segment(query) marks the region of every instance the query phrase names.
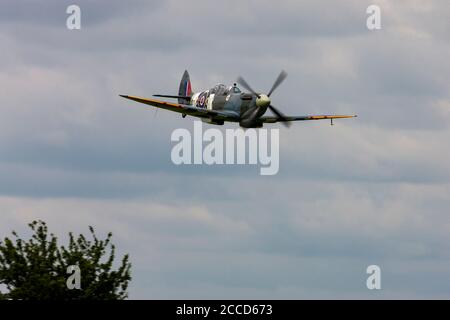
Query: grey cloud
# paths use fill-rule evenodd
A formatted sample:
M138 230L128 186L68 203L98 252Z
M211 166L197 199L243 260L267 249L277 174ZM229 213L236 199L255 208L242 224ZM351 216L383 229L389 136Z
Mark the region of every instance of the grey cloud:
M364 193L357 190L361 186L332 186L318 183L311 188L311 184L297 185L296 190L289 184L287 190L293 190L282 197L282 191L274 193L272 204L257 212L241 210L254 207L255 194L239 205L228 203L226 208L216 207L209 209L202 205L162 205L145 199L124 202L119 200L110 201L73 199L50 199L2 198L0 202L4 216L14 228L24 229L23 223L33 218L44 218L62 234L68 230L82 231L86 223L98 226L100 232L113 231L122 251L130 252L135 266L135 278L144 280L133 283L132 297L142 298L146 297L183 298L204 296L205 288L211 287L213 297L219 298L244 297L289 298L336 297L336 289L341 297L370 297L365 286L365 266L375 263L382 266L385 287L380 297L413 297L429 296L442 297L448 294L448 288L432 289L437 277L447 277L447 268L437 267L448 263L448 246L442 246L448 234L448 224L435 225L437 217L431 211L425 215L413 209L427 204L427 200L438 200L444 194L437 189L411 188L399 195L395 187L385 192L389 195L382 206L374 206ZM271 208L300 191L301 197L296 198L298 207L287 210L282 207L275 211ZM408 204L405 200L416 194L416 200ZM182 287L192 287L191 293L184 291ZM2 225L3 233L8 230Z
M0 16L3 24L13 24L17 23L31 25L48 25L53 26L64 25L68 16L66 12L67 7L71 5L77 5L81 8L81 12L83 20L88 26L100 24L124 14L130 15L146 8L156 10L161 7L163 2L159 1L149 1L133 0L132 3L126 4L124 2L115 0L109 1L95 1L83 0L71 1L49 0L39 3L32 0L24 0L18 1L10 0L6 0L1 3Z

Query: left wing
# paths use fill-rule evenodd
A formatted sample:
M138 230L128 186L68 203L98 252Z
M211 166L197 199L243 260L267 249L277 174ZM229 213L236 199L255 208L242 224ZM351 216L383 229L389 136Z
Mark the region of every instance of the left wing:
M261 117L260 119L265 123L272 123L290 121L297 121L316 120L331 119L331 121L334 119L350 118L357 117L357 115L311 115L309 116L285 116L286 121L280 121L280 118L276 117Z
M236 112L230 111L225 111L213 110L202 108L198 108L191 105L168 102L159 100L133 96L124 95L120 95L121 97L149 105L168 110L197 117L204 118L211 118L224 120L231 121L238 121L239 116Z

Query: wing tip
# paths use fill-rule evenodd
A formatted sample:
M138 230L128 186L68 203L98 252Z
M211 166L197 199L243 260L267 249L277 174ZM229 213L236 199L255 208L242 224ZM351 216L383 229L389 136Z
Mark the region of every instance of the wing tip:
M336 116L335 120L336 119L341 118L355 118L359 116L355 114L356 115L340 115ZM335 116L330 116L333 117Z

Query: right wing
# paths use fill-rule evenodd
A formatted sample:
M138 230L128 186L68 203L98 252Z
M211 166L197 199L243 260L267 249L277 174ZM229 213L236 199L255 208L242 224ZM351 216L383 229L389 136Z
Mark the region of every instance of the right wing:
M202 118L211 118L230 121L239 121L239 116L236 112L230 111L225 111L213 110L202 108L198 108L191 105L168 102L159 100L141 97L124 95L120 95L121 97L145 104L164 109L180 113Z

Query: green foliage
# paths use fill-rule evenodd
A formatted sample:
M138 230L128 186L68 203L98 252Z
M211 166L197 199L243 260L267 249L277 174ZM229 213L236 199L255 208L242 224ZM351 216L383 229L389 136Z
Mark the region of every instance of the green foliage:
M57 237L53 234L49 235L46 223L39 220L28 224L34 233L28 241L21 240L16 232L12 232L14 239L5 238L0 244L0 284L5 285L8 291L0 294L0 299L49 300L79 300L94 299L98 300L123 299L127 297L128 284L131 279L130 271L131 267L128 254L124 256L118 269L114 271L113 264L115 257L115 247L111 242L112 233L108 234L106 239L100 241L96 236L93 228L89 227L92 241L80 234L77 238L70 232L68 247L58 246ZM68 266L76 265L80 268L81 282L81 289L68 289L67 280L73 273L68 273Z

